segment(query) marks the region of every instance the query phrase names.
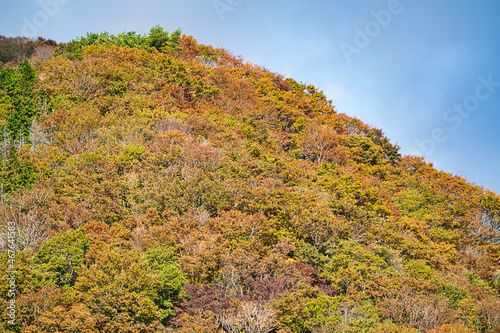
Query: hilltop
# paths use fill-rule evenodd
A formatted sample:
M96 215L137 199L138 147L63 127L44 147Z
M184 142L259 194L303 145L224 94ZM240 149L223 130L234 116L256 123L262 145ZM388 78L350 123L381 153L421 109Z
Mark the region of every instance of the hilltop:
M403 155L381 130L339 112L321 90L251 64L225 50L201 44L177 30L171 33L156 25L147 35L92 33L61 45L53 41L0 38L0 126L2 130L0 208L2 291L1 324L6 332L500 332L500 195L435 168L420 157ZM15 325L9 324L10 274L15 268ZM9 258L11 243L16 247L16 259ZM7 237L15 225L15 237Z

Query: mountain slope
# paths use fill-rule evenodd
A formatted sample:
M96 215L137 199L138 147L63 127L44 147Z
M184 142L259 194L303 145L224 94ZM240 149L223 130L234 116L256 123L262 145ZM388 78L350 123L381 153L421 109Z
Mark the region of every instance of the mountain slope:
M12 263L16 270L16 326L10 325L7 305L2 308L2 324L6 331L37 332L332 332L419 332L498 332L500 328L500 250L499 246L500 196L435 168L418 157L401 155L381 131L338 112L317 88L299 83L246 62L224 50L198 44L193 38L154 27L147 36L126 33L118 35L92 34L58 46L51 60L7 66L0 73L0 115L3 130L1 188L2 268L6 272ZM9 263L9 226L16 226L16 260ZM0 286L5 304L11 301L7 272Z

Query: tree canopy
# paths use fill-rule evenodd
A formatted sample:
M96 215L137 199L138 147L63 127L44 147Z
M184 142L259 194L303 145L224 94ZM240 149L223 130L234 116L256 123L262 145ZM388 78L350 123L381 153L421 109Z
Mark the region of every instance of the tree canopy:
M1 185L0 211L1 291L0 325L5 332L467 332L498 332L500 328L500 195L436 168L419 157L399 154L399 148L379 130L339 112L318 88L269 71L222 50L198 43L195 38L154 26L146 36L127 31L119 34L93 33L53 46L49 57L29 55L8 61L0 70ZM16 325L9 324L8 231L15 224ZM7 53L0 39L0 56Z

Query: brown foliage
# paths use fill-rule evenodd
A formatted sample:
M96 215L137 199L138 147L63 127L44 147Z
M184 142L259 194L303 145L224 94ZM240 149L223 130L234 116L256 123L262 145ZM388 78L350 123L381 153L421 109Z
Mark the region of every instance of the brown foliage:
M449 309L447 300L443 297L435 295L428 295L415 293L415 291L406 289L401 291L394 292L386 297L380 304L382 314L387 318L399 324L407 324L417 329L427 331L435 328L447 323L453 319Z
M35 42L31 39L24 37L10 37L0 36L0 62L6 63L12 61L19 63L24 60L30 57L35 51Z
M17 252L25 249L36 250L41 243L50 237L50 228L42 208L45 204L52 194L51 189L38 188L33 190L22 190L18 193L10 200L10 205L0 206L0 231L1 235L0 251L5 252L7 245L7 228L10 222L14 222L15 230L17 234L16 240Z
M275 319L276 315L274 309L269 305L258 302L244 302L242 303L237 303L230 309L224 310L217 316L217 320L221 327L227 332L235 333L243 331L250 333L267 333L272 331L278 326Z

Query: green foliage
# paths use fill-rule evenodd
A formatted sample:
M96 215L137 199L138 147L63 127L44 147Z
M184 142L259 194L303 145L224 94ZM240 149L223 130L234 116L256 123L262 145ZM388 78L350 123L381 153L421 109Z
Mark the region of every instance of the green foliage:
M459 302L466 298L470 297L469 293L465 287L466 286L460 286L455 283L449 282L447 282L440 286L440 293L445 296L450 300L450 306L453 308L457 308Z
M60 234L43 243L33 258L34 268L47 274L50 282L64 289L68 287L73 286L78 275L81 266L85 265L85 254L88 250L90 245L83 229L82 229Z
M342 241L330 251L330 257L328 261L324 266L324 271L321 275L328 279L336 289L340 290L346 294L367 289L371 287L375 278L383 273L388 267L387 263L383 259L372 252L367 250L355 242L346 241Z
M480 276L476 273L466 273L466 276L472 285L480 287L487 289L489 288L488 284L482 280Z
M328 257L320 252L317 247L314 246L303 241L299 241L297 245L296 255L298 259L314 267L323 267L324 263L328 261Z
M16 141L21 140L30 141L29 132L33 121L38 117L40 113L37 107L37 97L34 91L34 86L36 82L36 72L26 59L20 63L19 68L15 70L8 68L0 70L0 104L6 105L7 113L2 120L4 125L4 130L8 132L11 139Z
M146 48L146 41L142 36L133 31L130 32L125 32L119 33L113 41L113 44L121 47L140 48L138 49Z
M129 145L123 148L123 160L127 162L135 160L140 160L142 153L143 155L146 151L145 147L141 145L135 146Z
M329 323L339 323L341 319L338 314L338 305L341 298L327 296L316 288L307 287L294 292L289 292L282 295L275 305L278 312L278 316L281 327L290 329L294 332L310 332L319 327Z
M95 33L88 32L86 36L80 37L67 43L61 43L55 52L55 55L63 55L71 60L79 59L83 59L84 54L83 49L88 46L93 45L116 45L116 46L159 51L163 52L168 51L173 51L177 52L182 50L180 44L181 30L177 29L170 34L162 27L158 25L151 28L148 35L142 35L138 34L134 31L124 32L114 35L107 32Z
M490 227L491 231L499 233L500 231L500 196L488 190L485 195L481 199L481 206L483 209L482 223ZM500 244L500 239L497 239L496 242Z
M16 151L14 146L10 146L8 155L4 158L0 157L0 161L2 164L2 168L0 174L0 180L2 193L12 194L14 192L22 188L29 188L36 182L37 178L32 166L26 161L21 159Z
M349 137L347 144L351 151L352 157L356 162L360 163L373 165L377 165L382 163L384 159L383 154L383 149L379 146L374 144L372 140L368 137L358 135L354 134Z
M405 270L408 275L417 278L425 279L427 280L432 278L433 276L433 272L432 268L425 264L425 261L421 260L410 260L405 266Z
M87 254L88 263L80 272L74 286L75 290L85 298L89 311L95 315L99 314L100 319L97 325L99 330L109 331L117 327L142 327L151 329L154 324L162 318L161 310L153 299L157 297L155 286L157 283L154 279L156 275L148 265L148 262L135 251L106 244L97 241L92 245Z
M180 296L185 278L180 267L175 261L174 251L171 247L161 246L156 245L146 250L144 255L151 268L151 273L155 282L154 286L155 292L155 302L162 310L162 321L164 322L175 315L174 308L174 304L179 301Z
M181 49L179 45L179 40L181 36L181 31L179 28L170 34L164 30L161 26L157 25L152 28L151 29L146 39L148 46L154 48L159 51L165 51L169 50L176 51L180 51Z

